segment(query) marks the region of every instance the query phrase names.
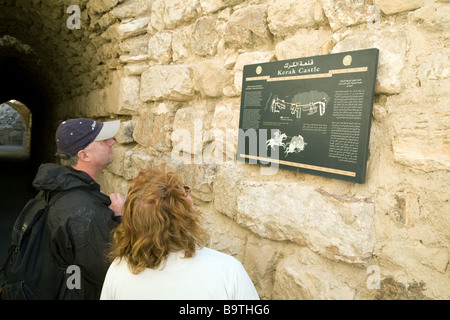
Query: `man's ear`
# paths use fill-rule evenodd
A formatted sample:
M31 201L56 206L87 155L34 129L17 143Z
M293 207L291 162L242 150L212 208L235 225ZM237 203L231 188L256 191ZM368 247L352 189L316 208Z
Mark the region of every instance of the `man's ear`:
M83 161L87 161L89 160L89 156L87 152L84 150L80 150L77 154L78 158Z

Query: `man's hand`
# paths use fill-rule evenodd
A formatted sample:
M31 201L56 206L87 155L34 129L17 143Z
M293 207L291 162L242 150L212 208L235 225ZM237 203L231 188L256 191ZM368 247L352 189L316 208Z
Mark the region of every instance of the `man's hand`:
M111 200L111 204L109 207L115 214L115 216L122 216L123 212L124 202L125 204L125 199L121 194L117 193L113 193L109 195L109 196Z

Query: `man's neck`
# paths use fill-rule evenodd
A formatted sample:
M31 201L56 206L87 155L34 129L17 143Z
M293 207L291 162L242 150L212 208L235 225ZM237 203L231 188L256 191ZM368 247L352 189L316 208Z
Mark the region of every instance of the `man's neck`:
M100 171L95 169L90 166L86 166L78 163L76 166L73 166L74 169L80 171L82 171L86 173L95 181L97 181L97 179L101 172L101 169Z

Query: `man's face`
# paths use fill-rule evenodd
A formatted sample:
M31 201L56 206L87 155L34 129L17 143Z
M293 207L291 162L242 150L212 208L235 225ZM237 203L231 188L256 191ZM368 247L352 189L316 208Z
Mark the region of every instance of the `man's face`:
M106 140L100 141L95 141L88 145L84 150L91 160L93 165L98 168L104 168L108 165L114 161L112 146L117 142L112 138L111 138Z

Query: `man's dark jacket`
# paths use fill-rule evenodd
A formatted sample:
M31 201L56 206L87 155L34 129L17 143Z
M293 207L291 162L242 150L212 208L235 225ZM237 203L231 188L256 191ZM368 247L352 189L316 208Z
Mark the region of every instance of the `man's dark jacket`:
M107 207L111 204L110 197L100 192L100 187L87 173L57 164L49 163L40 166L33 184L36 189L50 191L52 195L62 191L66 191L49 209L46 225L46 232L48 239L47 245L52 252L55 259L64 272L62 281L60 275L51 280L52 275L47 275L51 279L43 279L43 287L47 281L61 281L60 290L57 296L58 299L99 299L103 283L109 264L106 258L106 254L113 229L117 226L120 220L114 217L114 212ZM72 267L70 273L66 273L68 265L78 267L79 273ZM66 282L70 282L69 287Z

